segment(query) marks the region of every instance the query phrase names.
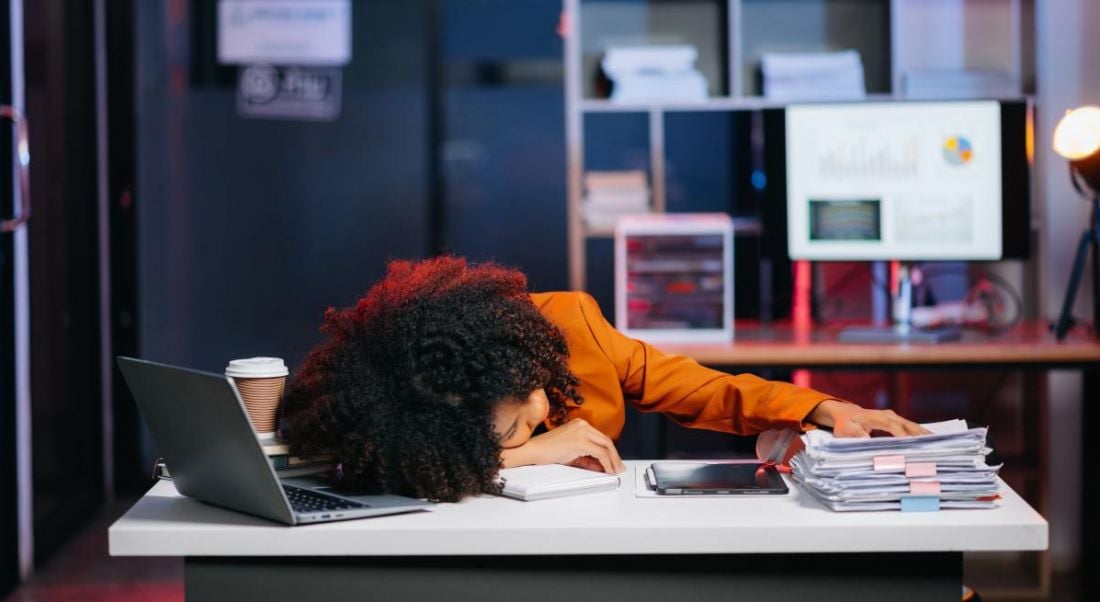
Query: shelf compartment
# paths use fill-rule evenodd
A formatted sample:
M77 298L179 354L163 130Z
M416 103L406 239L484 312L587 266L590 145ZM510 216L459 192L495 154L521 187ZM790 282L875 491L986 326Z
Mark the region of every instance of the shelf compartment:
M697 68L707 80L709 96L719 97L729 95L729 76L727 24L728 20L728 3L721 0L581 0L580 5L581 98L590 99L606 96L597 90L598 67L607 48L617 45L686 44L694 45L698 52Z
M734 215L757 215L761 192L752 188L754 154L752 144L754 114L746 112L670 112L664 114L665 136L664 158L665 162L665 205L668 212L722 212Z
M823 52L852 49L859 52L864 71L866 90L869 94L887 94L892 91L891 78L890 2L886 0L741 0L738 33L740 86L744 96L757 96L763 94L759 70L761 55L768 53L790 53Z
M905 94L907 76L914 71L948 72L966 70L989 71L1002 74L1011 80L1013 94L1018 95L1034 88L1033 44L1034 16L1033 6L1026 6L1023 0L896 0L894 55L894 90Z

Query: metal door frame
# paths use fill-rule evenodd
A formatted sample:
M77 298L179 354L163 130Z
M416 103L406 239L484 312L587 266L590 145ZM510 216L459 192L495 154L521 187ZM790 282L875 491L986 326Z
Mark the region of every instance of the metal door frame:
M16 525L19 571L20 579L26 579L33 567L32 494L30 360L30 345L29 328L30 320L27 228L25 223L12 231L13 261L14 357L15 429ZM10 105L17 113L25 115L23 0L9 0L9 17L11 98ZM14 215L20 215L24 202L23 195L25 187L20 185L19 171L27 166L21 163L20 152L12 152L12 198ZM18 141L12 139L13 149Z

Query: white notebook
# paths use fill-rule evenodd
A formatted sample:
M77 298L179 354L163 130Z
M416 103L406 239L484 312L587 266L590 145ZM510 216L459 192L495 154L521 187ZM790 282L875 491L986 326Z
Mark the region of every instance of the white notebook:
M524 466L500 470L499 476L503 487L502 495L522 500L529 501L616 489L620 483L619 476L557 464Z

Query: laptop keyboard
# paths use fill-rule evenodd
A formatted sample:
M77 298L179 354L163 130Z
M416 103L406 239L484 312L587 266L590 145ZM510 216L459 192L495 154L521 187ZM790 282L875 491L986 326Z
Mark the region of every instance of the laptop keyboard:
M283 487L293 510L299 513L311 513L338 510L362 508L369 507L365 504L339 498L308 489L283 484Z

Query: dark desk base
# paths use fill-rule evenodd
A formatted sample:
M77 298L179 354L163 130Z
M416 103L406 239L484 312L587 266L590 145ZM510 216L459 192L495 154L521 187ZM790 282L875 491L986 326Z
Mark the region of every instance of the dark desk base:
M689 600L799 600L860 602L960 600L962 579L962 553L943 553L581 556L284 558L190 557L185 559L186 599L192 602L258 600L271 602L336 599L372 601L419 600L502 602L579 602L593 599L602 602L675 602Z

